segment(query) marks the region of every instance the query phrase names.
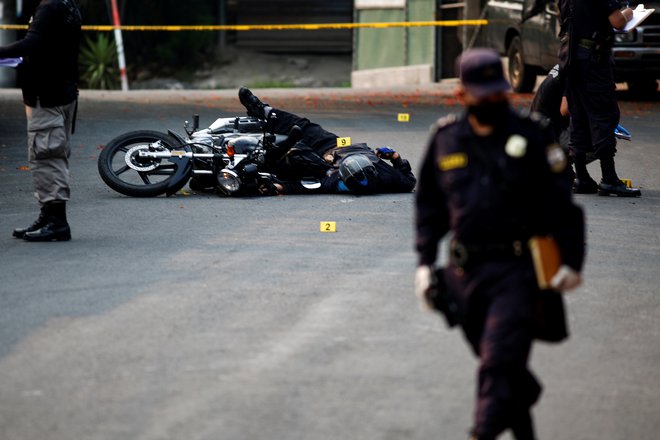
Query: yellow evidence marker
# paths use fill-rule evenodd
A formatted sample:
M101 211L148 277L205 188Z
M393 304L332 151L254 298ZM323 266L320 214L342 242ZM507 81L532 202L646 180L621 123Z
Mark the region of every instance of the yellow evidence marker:
M336 222L332 222L322 221L320 223L320 232L336 232Z
M632 188L632 183L631 179L622 179L624 178L620 179L626 186L628 188Z
M351 145L351 138L349 137L338 137L337 140L337 147L346 147Z
M399 113L397 116L398 123L399 122L409 122L410 120L410 115L407 113Z

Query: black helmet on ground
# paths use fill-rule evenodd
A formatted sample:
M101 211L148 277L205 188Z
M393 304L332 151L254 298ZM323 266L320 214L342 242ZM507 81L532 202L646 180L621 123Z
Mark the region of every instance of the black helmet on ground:
M377 171L371 160L365 154L355 154L344 157L339 164L339 173L341 180L350 191L359 192L373 192Z

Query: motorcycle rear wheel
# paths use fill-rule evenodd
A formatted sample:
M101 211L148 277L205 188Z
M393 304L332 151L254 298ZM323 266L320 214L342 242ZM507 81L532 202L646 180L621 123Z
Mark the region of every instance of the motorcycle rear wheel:
M167 192L172 193L177 191L185 185L189 177L188 174L177 178L179 182L173 182L179 164L175 161L171 161L167 159L143 159L138 156L138 151L147 149L149 144L160 141L162 146L170 150L179 147L179 142L173 137L164 133L148 130L138 130L121 135L110 141L104 148L98 158L98 170L102 179L110 188L124 195L135 197L154 197Z

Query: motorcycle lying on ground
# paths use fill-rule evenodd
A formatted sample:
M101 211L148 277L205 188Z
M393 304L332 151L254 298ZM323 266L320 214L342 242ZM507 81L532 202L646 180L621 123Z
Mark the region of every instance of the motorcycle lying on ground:
M293 143L297 140L298 132L287 135L267 133L266 122L252 117L240 117L218 118L207 128L199 130L199 116L194 114L193 123L185 120L184 127L188 137L181 136L171 130L166 133L148 130L139 130L126 133L111 140L104 148L98 158L98 168L101 178L110 188L124 195L135 197L153 197L163 194L169 196L180 190L188 183L193 190L213 186L223 194L229 196L256 194L262 188L271 186L278 178L267 170L266 155L270 149ZM313 180L302 180L302 185L311 190L320 187L320 182Z

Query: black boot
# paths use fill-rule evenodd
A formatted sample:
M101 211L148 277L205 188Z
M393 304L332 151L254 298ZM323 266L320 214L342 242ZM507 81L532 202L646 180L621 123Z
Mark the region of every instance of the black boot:
M298 125L294 125L289 132L287 137L288 138L277 144L273 144L266 152L266 161L271 164L275 163L285 155L303 136L302 130Z
M249 116L252 116L260 119L265 120L267 116L265 108L271 108L266 104L264 103L252 93L249 89L245 87L241 87L238 94L241 104L245 107Z
M18 228L14 229L13 233L13 237L22 239L27 232L32 232L37 230L46 225L47 221L46 210L43 205L42 205L38 219L31 225L24 228Z
M588 172L586 166L587 164L586 153L575 153L574 161L575 169L575 179L573 185L573 192L577 194L595 194L598 190L598 184L591 177Z
M67 241L71 239L71 234L69 225L66 216L66 202L62 201L56 201L43 204L46 211L47 223L39 229L24 234L23 239L27 241L37 242L50 241Z
M628 188L626 184L623 181L619 180L616 182L606 182L603 180L598 186L598 194L601 196L605 196L614 195L622 197L637 197L641 196L641 191L637 188Z
M623 197L636 197L641 196L641 191L637 188L628 188L625 183L620 180L616 172L614 160L613 156L601 158L600 162L602 174L602 179L598 187L598 194L602 196L615 195Z

